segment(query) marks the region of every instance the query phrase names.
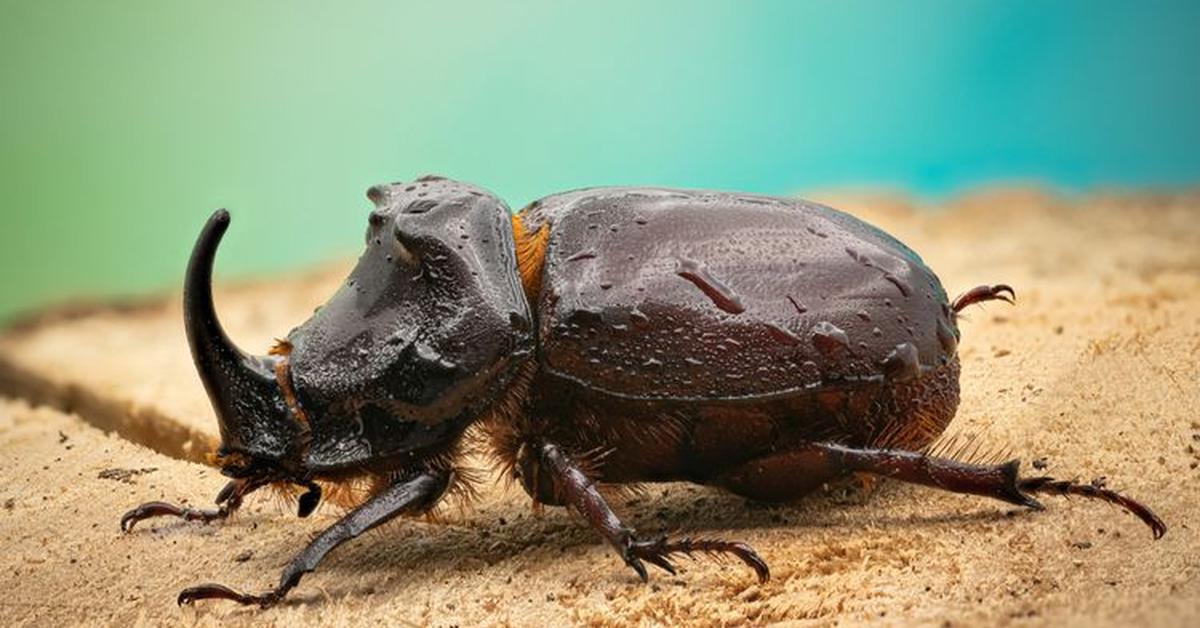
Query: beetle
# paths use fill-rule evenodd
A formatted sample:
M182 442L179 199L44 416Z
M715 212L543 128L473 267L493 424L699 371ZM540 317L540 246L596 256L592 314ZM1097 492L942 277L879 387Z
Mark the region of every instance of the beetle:
M850 473L866 473L1041 509L1034 494L1077 495L1121 505L1162 537L1167 526L1141 503L1099 485L1019 475L1017 459L999 465L940 457L930 449L958 410L958 315L970 304L1016 298L1009 285L981 285L950 301L938 279L915 252L883 231L838 210L802 200L724 192L645 188L593 188L552 195L513 214L502 200L481 188L436 176L371 187L366 249L340 290L264 356L245 354L229 340L218 321L210 292L215 251L231 220L226 210L214 213L199 236L185 274L185 327L195 363L219 422L221 443L212 460L230 480L209 511L150 501L122 516L122 531L151 516L208 522L230 516L251 492L270 485L299 489L298 515L307 517L334 487L365 486L365 498L300 552L284 570L275 589L249 595L215 583L182 590L179 604L215 597L267 607L280 600L336 546L397 516L426 513L466 477L456 468L469 427L479 426L496 460L538 504L573 508L644 581L648 564L674 574L673 556L695 552L733 555L767 581L768 565L748 544L734 541L644 536L621 523L600 489L607 486L678 480L718 487L756 501L786 503Z

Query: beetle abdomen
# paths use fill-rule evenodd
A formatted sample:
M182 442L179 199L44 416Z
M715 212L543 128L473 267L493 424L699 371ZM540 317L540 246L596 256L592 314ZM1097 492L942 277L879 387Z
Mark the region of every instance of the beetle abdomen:
M828 442L857 447L890 448L919 451L935 440L953 418L958 405L958 359L918 377L902 381L879 380L755 400L637 400L611 396L541 372L533 380L526 436L564 442L577 452L604 452L591 466L597 480L614 483L681 480L712 484L729 471L777 452L797 450L812 442ZM801 496L807 484L797 484L790 498ZM816 486L833 477L815 478ZM513 445L510 458L517 457Z
M886 234L842 212L804 201L716 192L634 188L599 188L551 196L536 203L523 214L523 231L546 238L538 304L540 358L544 373L610 396L641 400L750 400L783 397L887 379L903 381L950 363L958 335L940 282L915 253Z

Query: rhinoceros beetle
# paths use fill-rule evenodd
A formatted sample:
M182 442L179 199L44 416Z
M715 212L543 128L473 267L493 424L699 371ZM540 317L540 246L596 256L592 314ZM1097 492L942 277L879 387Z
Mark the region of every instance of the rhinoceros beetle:
M274 590L251 596L214 583L186 589L177 597L180 604L213 597L266 606L281 600L333 547L401 514L425 513L466 476L456 470L467 429L478 425L496 459L538 504L571 507L645 580L647 563L674 574L671 556L696 552L733 555L768 580L766 562L744 542L646 537L623 525L600 491L601 486L678 480L715 486L760 502L789 502L849 473L866 473L1041 509L1033 494L1076 495L1118 504L1144 521L1158 539L1167 528L1148 508L1103 486L1019 475L1016 459L999 465L941 457L929 449L956 413L959 388L958 315L969 304L1016 297L1008 285L979 286L950 302L937 277L914 251L884 232L840 211L802 200L721 192L644 188L593 188L549 196L513 215L504 202L480 187L430 176L371 188L365 251L343 286L315 314L262 357L241 352L226 336L215 314L210 285L215 251L231 219L223 209L212 215L199 236L187 270L184 297L186 336L220 425L221 444L213 460L230 479L210 511L151 501L123 515L122 531L149 517L167 515L206 522L230 516L248 494L269 484L300 489L299 515L310 514L330 488L365 481L366 497L292 559Z

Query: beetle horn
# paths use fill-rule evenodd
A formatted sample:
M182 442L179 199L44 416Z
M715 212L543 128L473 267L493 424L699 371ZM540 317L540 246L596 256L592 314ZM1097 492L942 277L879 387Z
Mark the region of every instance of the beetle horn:
M255 433L287 419L281 408L285 407L269 357L261 358L244 353L228 338L217 317L212 297L212 272L216 250L230 222L230 213L223 209L214 212L205 225L194 247L186 273L183 300L185 327L194 362L217 415L223 442L222 453L233 451L255 453ZM281 452L257 452L276 455Z

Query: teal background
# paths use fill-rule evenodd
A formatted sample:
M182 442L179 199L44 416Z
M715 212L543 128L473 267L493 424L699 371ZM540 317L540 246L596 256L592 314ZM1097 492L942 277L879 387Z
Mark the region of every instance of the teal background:
M221 274L274 271L358 250L368 207L362 192L373 183L436 173L477 182L505 197L514 209L543 194L586 185L637 184L725 188L780 194L827 186L888 185L936 196L988 181L1033 180L1063 187L1193 185L1200 181L1200 2L539 2L505 3L57 1L0 3L0 107L0 315L77 295L134 294L178 284L193 237L212 208L229 206L235 221L218 263Z

